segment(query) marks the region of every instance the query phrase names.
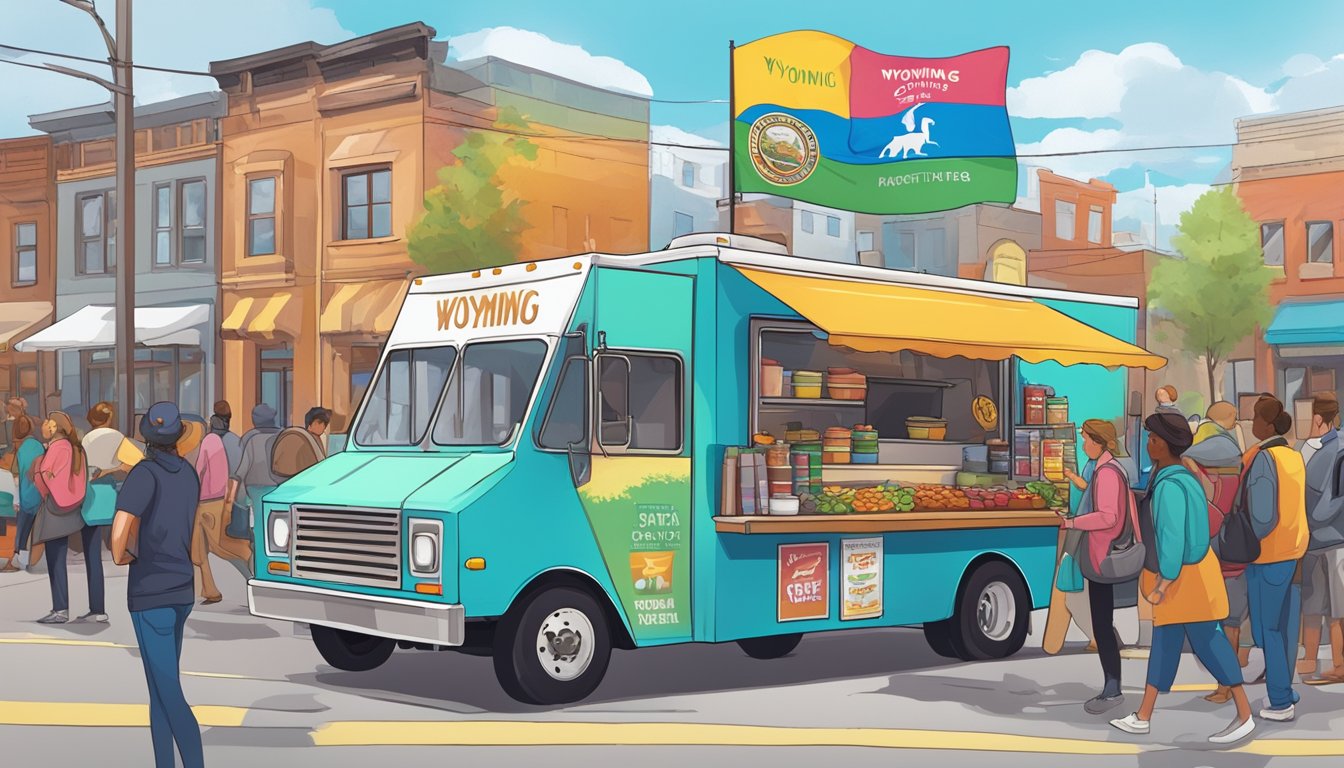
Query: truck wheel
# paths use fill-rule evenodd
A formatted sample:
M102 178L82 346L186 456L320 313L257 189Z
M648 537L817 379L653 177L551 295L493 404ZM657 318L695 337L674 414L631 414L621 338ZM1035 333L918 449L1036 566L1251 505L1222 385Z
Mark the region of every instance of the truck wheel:
M926 641L930 647L936 654L948 658L959 659L963 658L962 643L956 622L949 619L935 622L930 622L923 624L923 630Z
M742 651L752 658L766 660L781 658L792 652L799 644L803 635L799 633L762 637L740 639L736 641Z
M1003 659L1017 652L1023 646L1028 631L1031 607L1025 583L1016 569L1003 561L991 561L979 566L967 579L959 594L957 613L952 620L960 637L961 657L967 660ZM958 645L954 636L952 646Z
M317 625L311 625L311 636L315 646L325 661L339 670L359 672L371 670L386 662L395 649L396 642L391 639L377 637L349 631Z
M510 610L500 622L496 632L493 660L498 681L508 695L524 704L553 705L578 701L590 695L599 685L608 667L612 645L606 614L600 604L588 593L574 588L558 587L536 593Z

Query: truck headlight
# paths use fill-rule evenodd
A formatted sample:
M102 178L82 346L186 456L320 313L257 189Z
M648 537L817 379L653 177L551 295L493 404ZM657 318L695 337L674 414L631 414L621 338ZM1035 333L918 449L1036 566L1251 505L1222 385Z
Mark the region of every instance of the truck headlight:
M412 574L423 576L432 576L440 571L440 555L442 536L442 523L434 520L412 519L409 523L409 556Z
M274 554L288 554L291 531L288 511L273 511L268 519L267 534L268 549Z

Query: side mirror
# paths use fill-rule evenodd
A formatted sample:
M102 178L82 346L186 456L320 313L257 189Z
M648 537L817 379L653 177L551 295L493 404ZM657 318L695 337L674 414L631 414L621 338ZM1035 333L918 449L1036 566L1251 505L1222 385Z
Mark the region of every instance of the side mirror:
M591 480L592 458L584 444L580 443L571 443L568 447L568 454L571 477L576 489L585 485Z

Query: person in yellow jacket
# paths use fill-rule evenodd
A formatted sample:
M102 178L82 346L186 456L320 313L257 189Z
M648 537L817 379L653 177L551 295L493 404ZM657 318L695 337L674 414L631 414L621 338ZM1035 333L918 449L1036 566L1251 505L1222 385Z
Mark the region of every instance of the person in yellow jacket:
M1147 498L1149 509L1141 511L1140 527L1144 544L1155 556L1156 570L1145 569L1140 575L1139 592L1153 607L1153 630L1146 685L1139 709L1129 716L1111 721L1112 726L1129 734L1148 734L1158 694L1171 691L1186 642L1220 686L1227 687L1236 706L1236 719L1224 730L1209 737L1209 742L1226 746L1246 738L1256 729L1237 657L1224 632L1223 623L1229 612L1229 602L1217 555L1212 551L1206 496L1198 480L1181 462L1181 454L1191 446L1193 438L1188 422L1177 413L1159 412L1145 419L1154 477Z
M1262 395L1255 405L1252 431L1259 449L1247 468L1245 497L1253 531L1260 541L1261 554L1246 570L1252 631L1257 646L1264 650L1268 706L1260 711L1262 719L1280 722L1293 721L1299 696L1292 687L1300 626L1300 590L1292 583L1297 566L1306 552L1309 538L1305 501L1305 465L1300 453L1292 449L1284 438L1292 426L1292 418L1280 400L1270 395Z

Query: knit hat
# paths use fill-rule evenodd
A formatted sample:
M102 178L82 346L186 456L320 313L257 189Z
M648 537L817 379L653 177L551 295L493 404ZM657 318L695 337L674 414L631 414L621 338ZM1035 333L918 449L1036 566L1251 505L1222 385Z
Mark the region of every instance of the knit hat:
M1151 414L1144 422L1146 428L1169 445L1174 456L1181 456L1193 444L1193 436L1188 421L1178 414L1169 412Z

